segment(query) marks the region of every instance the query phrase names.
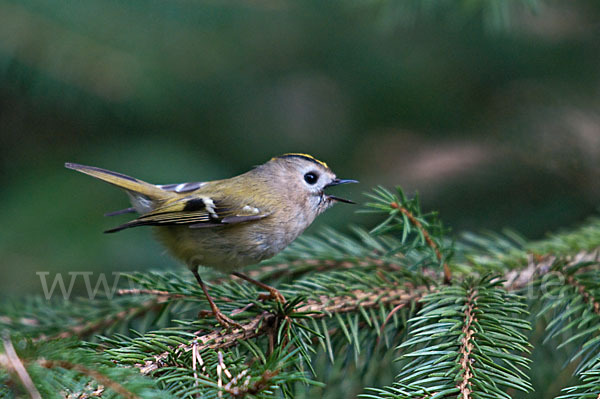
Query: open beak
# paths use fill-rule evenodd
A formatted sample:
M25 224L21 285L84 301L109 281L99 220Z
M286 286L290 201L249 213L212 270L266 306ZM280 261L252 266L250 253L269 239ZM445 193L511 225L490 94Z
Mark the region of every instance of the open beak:
M347 179L340 179L336 178L324 187L326 188L343 184L354 183L358 183L358 181L357 180ZM331 195L327 195L327 199L351 204L355 204L355 202L350 200L335 196Z

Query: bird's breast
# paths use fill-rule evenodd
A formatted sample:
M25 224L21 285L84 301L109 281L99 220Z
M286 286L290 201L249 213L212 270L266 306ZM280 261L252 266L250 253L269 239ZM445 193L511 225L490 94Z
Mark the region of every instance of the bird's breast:
M208 228L192 229L187 226L162 226L156 228L157 236L173 256L183 261L191 268L199 265L212 267L223 272L230 272L272 257L282 251L304 231L312 221L308 219L300 212L290 212L283 218L270 216L265 219L233 225Z

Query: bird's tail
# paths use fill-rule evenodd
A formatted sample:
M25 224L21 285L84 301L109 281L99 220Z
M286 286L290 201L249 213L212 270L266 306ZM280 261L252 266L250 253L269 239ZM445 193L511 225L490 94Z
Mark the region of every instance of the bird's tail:
M119 173L96 167L88 166L72 163L65 163L66 168L72 169L91 176L109 183L125 190L127 193L133 206L138 213L146 213L150 211L165 200L171 197L172 194L162 189L157 186L129 176Z

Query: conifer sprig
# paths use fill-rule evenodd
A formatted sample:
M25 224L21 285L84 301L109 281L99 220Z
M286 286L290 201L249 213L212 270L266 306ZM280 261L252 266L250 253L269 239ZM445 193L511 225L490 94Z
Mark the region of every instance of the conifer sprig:
M600 399L600 358L595 358L594 365L587 370L580 373L581 384L563 389L564 394L555 398L556 399Z
M580 384L565 389L562 398L588 397L598 399L600 337L597 328L600 323L599 242L594 246L600 227L594 219L591 225L550 238L547 242L528 243L515 233L467 235L455 246L435 214L422 214L417 198L409 199L399 188L396 194L377 188L368 211L383 212L387 218L371 232L356 227L350 235L328 230L316 236L302 238L277 258L249 270L252 277L274 283L289 300L285 305L262 298L255 287L233 278L207 278L218 306L243 325L243 329L221 330L210 316L197 318L208 307L205 298L187 271L132 273L114 298L65 301L28 300L1 304L0 328L11 331L12 363L6 343L0 357L0 398L35 397L36 389L43 398L131 397L148 398L228 398L314 397L335 388L331 382L349 385L344 373L353 372L354 391L373 385L374 372L390 376L385 380L363 396L373 398L509 398L511 390L531 391L525 356L531 346L523 331L530 327L523 299L513 293L527 289L531 302L544 305L538 316L548 321L547 345L556 342L557 349L572 349L571 362L576 362ZM15 372L21 362L34 387ZM440 279L439 269L453 269L452 279ZM391 364L393 347L398 348L399 362Z
M408 353L404 352L401 357L403 367L394 384L386 389L373 389L373 394L363 395L368 398L432 398L459 397L463 399L478 398L510 398L503 389L510 387L527 392L532 389L528 375L522 370L527 368L529 360L523 356L529 352L529 344L522 330L530 329L529 323L521 318L526 312L523 299L500 288L501 282L488 276L475 280L470 278L459 286L444 287L425 296L421 301L423 306L418 315L409 321L410 327L409 339L397 348L403 351L410 349Z
M23 388L30 398L56 399L93 397L92 392L98 397L113 399L121 398L132 399L144 398L153 399L175 399L166 391L161 390L155 380L143 376L134 370L114 363L106 354L97 352L89 345L84 345L76 339L57 339L49 341L33 342L22 337L5 337L2 344L5 355L0 356L0 392L3 397L21 397ZM10 384L10 376L14 373L20 374L19 380L23 383L15 385ZM17 372L19 363L24 368ZM28 377L34 385L25 382ZM7 392L6 388L12 385L13 389Z
M600 270L596 261L572 261L562 258L557 258L554 262L546 275L537 282L544 305L537 316L545 315L549 320L547 327L547 336L546 341L560 339L557 349L574 346L575 350L571 353L570 362L579 361L575 373L581 374L597 366L597 359L600 355L600 290Z
M370 231L374 235L396 232L401 229L401 240L403 244L412 241L412 245L421 249L428 248L433 252L434 258L443 269L444 283L449 284L452 276L448 261L452 254L452 247L445 245L443 240L448 232L439 219L438 214L434 212L423 214L421 210L418 195L409 199L400 187L397 187L395 194L382 187L374 189L374 194L367 194L374 201L366 204L368 208L362 212L379 212L387 213L388 217L376 227Z

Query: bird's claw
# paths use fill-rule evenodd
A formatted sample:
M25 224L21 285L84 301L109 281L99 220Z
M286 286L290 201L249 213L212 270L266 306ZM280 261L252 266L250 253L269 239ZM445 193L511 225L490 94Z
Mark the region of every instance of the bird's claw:
M259 299L262 300L266 300L271 299L281 303L284 304L286 303L286 300L282 293L273 287L268 293L263 293L259 294Z
M236 328L243 329L242 325L236 322L219 311L218 313L215 313L215 317L221 326L222 326L227 329Z
M223 327L227 329L238 328L243 329L242 325L236 322L227 316L219 310L215 311L201 310L198 315L199 317L204 318L210 316L214 316L218 323Z

